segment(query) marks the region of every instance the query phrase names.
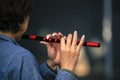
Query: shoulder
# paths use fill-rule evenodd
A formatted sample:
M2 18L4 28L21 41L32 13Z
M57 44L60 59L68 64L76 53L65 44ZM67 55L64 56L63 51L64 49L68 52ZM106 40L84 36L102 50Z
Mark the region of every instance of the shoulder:
M18 53L20 53L19 55L28 55L26 53L30 54L32 53L28 50L17 44L11 43L13 42L4 41L0 43L1 48L0 46L0 52L4 54L10 55L10 57L11 57L17 54ZM24 51L24 54L21 54L23 53Z
M30 60L33 60L34 58L33 54L28 50L20 46L16 46L16 49L13 59L17 60L21 59L19 60L23 59L21 60L28 60L26 59Z
M21 47L19 47L19 48L15 53L14 55L9 62L8 66L6 67L13 66L11 67L16 67L18 70L22 68L20 67L24 67L27 66L25 67L33 66L33 63L35 65L36 64L37 66L37 62L32 53L26 49Z
M35 65L36 64L37 66L36 62L37 62L35 58L32 53L28 50L19 45L16 45L12 43L5 41L7 42L3 41L5 42L1 42L0 45L0 62L1 60L0 64L1 62L0 67L1 69L0 70L5 71L5 72L13 69L20 70L22 66L27 66L25 65L29 66L34 64Z
M35 59L33 55L30 51L19 45L15 45L11 44L11 46L8 50L10 51L6 54L8 54L10 58L9 60L9 64L18 65L20 65L26 62L34 61L34 59Z

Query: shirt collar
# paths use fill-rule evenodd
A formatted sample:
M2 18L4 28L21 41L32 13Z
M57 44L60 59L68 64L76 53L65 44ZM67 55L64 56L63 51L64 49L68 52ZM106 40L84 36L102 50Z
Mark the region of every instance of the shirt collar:
M4 41L8 41L14 43L16 45L18 45L18 43L13 39L9 37L2 34L0 34L0 40Z

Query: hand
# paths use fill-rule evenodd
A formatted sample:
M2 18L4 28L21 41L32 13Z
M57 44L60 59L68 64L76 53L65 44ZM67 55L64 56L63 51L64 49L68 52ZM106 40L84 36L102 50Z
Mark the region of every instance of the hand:
M78 39L77 35L78 37L77 32L76 30L73 35L71 34L68 35L67 38L61 38L61 44L60 42L61 46L61 55L60 53L61 59L60 58L61 62L61 67L62 69L66 69L72 71L74 71L75 68L78 60L80 51L84 42L84 38L85 38L83 35L78 45L76 45L78 40Z
M60 44L59 43L55 43L45 42L42 41L41 43L45 44L47 47L48 54L48 58L47 63L50 68L54 70L56 70L60 63ZM52 35L50 34L46 35L46 38L55 37L53 38L61 39L59 38L63 37L62 33L58 32L60 33L53 33Z

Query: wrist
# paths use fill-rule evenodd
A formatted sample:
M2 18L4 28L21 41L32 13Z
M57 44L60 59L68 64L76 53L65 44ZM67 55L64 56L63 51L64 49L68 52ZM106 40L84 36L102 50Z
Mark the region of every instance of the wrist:
M71 74L75 77L78 78L77 74L72 71L71 71L67 69L62 69L60 70L65 71Z
M49 68L55 71L57 70L58 65L53 62L54 61L49 60L48 59L46 63Z
M72 65L65 65L65 64L61 66L61 69L66 69L73 72L74 70L74 66Z

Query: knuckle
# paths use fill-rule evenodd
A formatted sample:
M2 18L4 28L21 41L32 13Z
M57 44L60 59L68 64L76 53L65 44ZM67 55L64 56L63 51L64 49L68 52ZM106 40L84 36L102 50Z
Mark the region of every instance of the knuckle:
M61 47L62 52L64 49L64 47Z
M70 49L68 48L66 48L66 52L70 52Z
M75 53L76 52L75 49L71 49L71 53Z

